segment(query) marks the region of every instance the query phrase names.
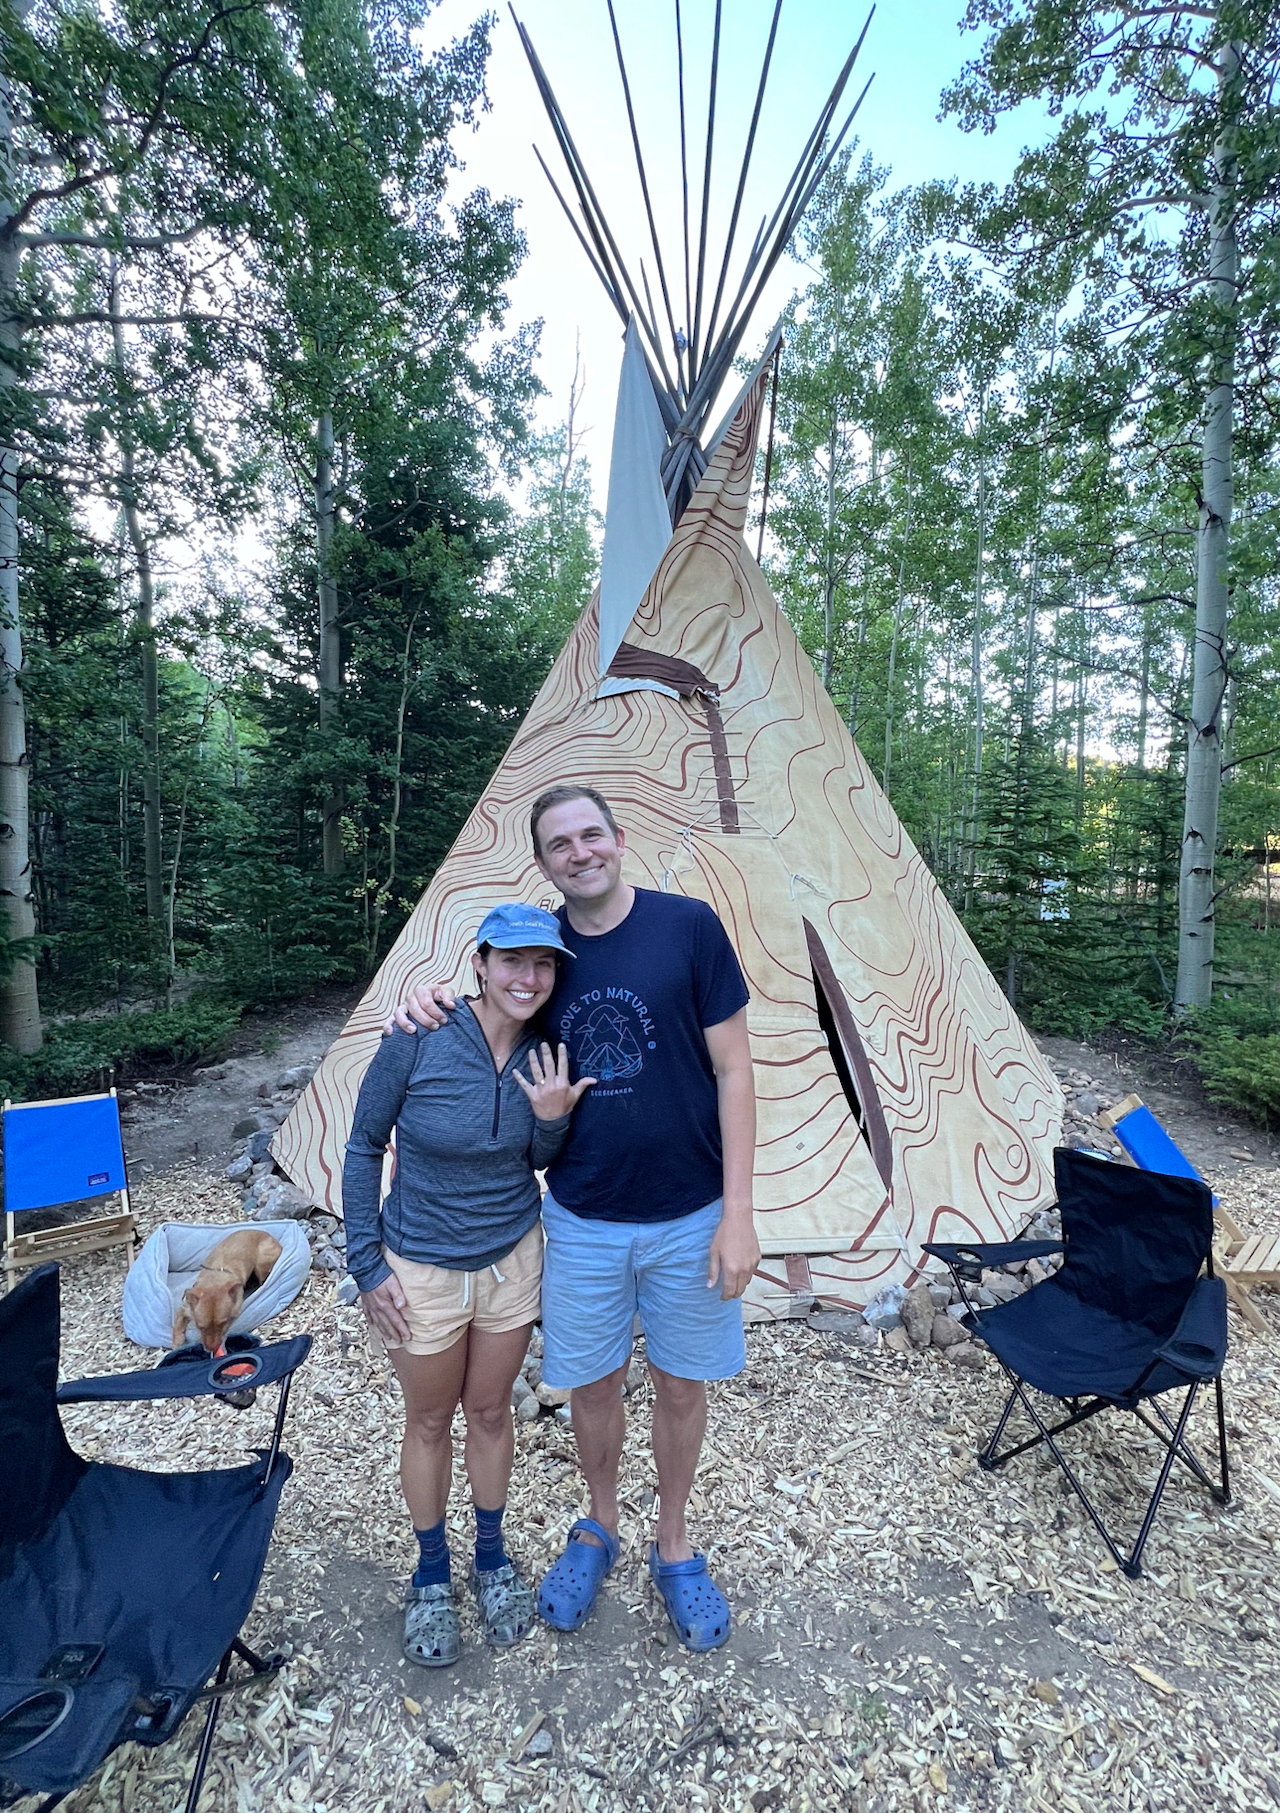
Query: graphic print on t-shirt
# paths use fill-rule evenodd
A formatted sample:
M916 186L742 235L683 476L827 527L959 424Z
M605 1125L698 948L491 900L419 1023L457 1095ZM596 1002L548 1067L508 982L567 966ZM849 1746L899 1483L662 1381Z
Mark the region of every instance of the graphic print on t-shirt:
M566 1144L547 1174L556 1201L576 1216L618 1222L667 1221L704 1207L720 1193L723 1175L717 1085L704 1029L719 1025L744 1007L748 994L728 937L708 906L698 901L637 888L631 910L621 924L602 935L575 932L561 908L562 935L573 956L562 966L547 1011L547 1033L568 1048L571 1078L595 1077L574 1111Z
M582 1030L578 1045L579 1070L593 1075L603 1083L637 1075L643 1067L643 1058L634 1032L621 1012L611 1006L599 1008L590 1016Z
M616 1085L639 1075L644 1066L644 1052L656 1049L656 1041L652 1038L653 1024L646 1004L632 990L608 985L603 990L593 989L567 1003L559 1017L559 1033L574 1057L576 1074L596 1077L598 1093L603 1085ZM603 1093L630 1093L614 1089Z

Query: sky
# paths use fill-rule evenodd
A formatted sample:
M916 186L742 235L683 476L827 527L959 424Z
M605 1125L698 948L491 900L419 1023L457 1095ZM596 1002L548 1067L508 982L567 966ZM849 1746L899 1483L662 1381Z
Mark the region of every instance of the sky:
M474 133L462 130L455 141L464 166L455 179L459 194L476 187L517 198L529 255L511 287L511 322L542 318L540 426L564 419L576 355L580 352L584 391L580 420L598 492L605 480L623 330L533 155L536 143L560 182L563 168L509 12L504 9L495 22L487 84L491 107ZM891 167L890 188L937 178L1000 182L1009 176L1023 144L1043 137L1045 122L1035 109L1024 109L988 136L962 133L954 120L938 121L939 96L982 40L959 30L962 0L880 0L846 93L845 111L870 75L875 77L851 131L877 163ZM605 0L517 0L517 5L617 238L634 270L643 252L644 216ZM784 0L739 234L744 253L763 214L771 213L832 83L867 18L866 8L827 0ZM674 0L614 0L668 276L677 268L681 211ZM773 10L772 0L727 0L723 10L709 241L722 246ZM691 161L700 172L705 131L714 0L681 0ZM743 351L757 348L792 292L807 280L801 267L784 258L749 328ZM426 45L433 49L464 33L481 9L476 0L442 0L428 23Z

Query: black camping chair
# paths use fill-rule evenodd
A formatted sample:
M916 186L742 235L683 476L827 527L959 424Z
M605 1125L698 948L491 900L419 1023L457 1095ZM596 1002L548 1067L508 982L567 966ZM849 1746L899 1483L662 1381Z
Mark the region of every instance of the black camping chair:
M60 1276L51 1264L32 1273L0 1302L0 1664L0 1805L17 1791L44 1794L44 1813L87 1778L114 1747L127 1740L155 1747L171 1738L197 1699L210 1700L186 1807L195 1813L222 1696L245 1681L276 1672L283 1658L258 1656L238 1637L259 1583L282 1489L292 1464L279 1445L292 1375L311 1349L309 1335L212 1358L197 1348L155 1368L58 1386ZM195 1473L152 1473L88 1462L74 1453L64 1436L57 1404L227 1395L273 1383L281 1387L271 1446L244 1467ZM251 1672L229 1680L233 1655L247 1663Z
M1011 1394L978 1464L988 1471L1043 1444L1048 1447L1122 1572L1133 1578L1141 1574L1140 1560L1175 1458L1187 1466L1220 1505L1231 1500L1221 1376L1227 1346L1225 1289L1212 1268L1212 1198L1206 1185L1195 1179L1138 1171L1083 1152L1060 1149L1053 1154L1064 1241L991 1244L931 1243L923 1249L947 1263L970 1310L963 1323L990 1347L1012 1383ZM1166 1447L1164 1461L1130 1555L1122 1554L1064 1456L1056 1438L1107 1409L1130 1410ZM994 1267L1063 1250L1065 1262L1053 1276L995 1308L975 1308L964 1287L978 1282L984 1267ZM1212 1380L1216 1392L1220 1484L1213 1483L1184 1438L1198 1389ZM1018 1402L1036 1425L1036 1436L1000 1453L999 1442ZM1070 1405L1070 1414L1049 1426L1025 1387ZM1186 1391L1174 1421L1159 1399L1173 1391Z

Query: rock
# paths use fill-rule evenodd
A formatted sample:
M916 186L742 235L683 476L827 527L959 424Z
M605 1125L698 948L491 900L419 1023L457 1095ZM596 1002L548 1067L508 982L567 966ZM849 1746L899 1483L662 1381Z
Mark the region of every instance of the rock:
M952 1299L953 1292L951 1287L945 1282L939 1282L929 1281L927 1287L931 1301L936 1309L944 1310Z
M342 1280L338 1287L337 1296L338 1303L347 1306L354 1304L360 1295L356 1280L347 1274Z
M229 1063L224 1062L220 1064L195 1069L193 1074L195 1079L207 1082L221 1081L230 1074L231 1067Z
M1114 1633L1111 1628L1102 1623L1093 1621L1085 1617L1076 1617L1071 1620L1069 1628L1077 1635L1088 1641L1104 1645L1112 1645L1115 1640Z
M290 1183L282 1181L267 1188L260 1196L258 1205L253 1212L252 1219L262 1221L285 1219L304 1221L308 1219L313 1205L308 1197Z
M883 1287L866 1305L863 1314L867 1325L882 1332L897 1328L901 1323L901 1309L907 1294L903 1286L894 1284Z
M521 1374L517 1374L512 1386L511 1397L513 1406L518 1413L521 1406L524 1402L532 1401L535 1407L533 1413L536 1417L538 1400L534 1391Z
M858 1351L873 1352L877 1349L880 1339L878 1332L864 1323L860 1326L856 1325L837 1333L836 1338L842 1345Z
M314 1076L315 1066L307 1064L290 1067L282 1072L277 1081L276 1087L282 1090L300 1090L308 1085Z
M317 1247L312 1260L312 1269L322 1273L338 1275L345 1271L345 1261L343 1256L327 1242Z
M947 1349L961 1344L968 1340L968 1333L958 1323L945 1313L940 1312L935 1314L931 1330L931 1340L933 1345L941 1349Z
M232 1130L232 1137L236 1139L249 1138L262 1132L273 1132L276 1124L269 1116L259 1111L241 1118L236 1122Z
M554 1741L552 1735L544 1726L534 1733L526 1745L523 1754L532 1757L543 1757L551 1755L554 1747Z
M633 1356L628 1366L623 1388L625 1395L631 1396L644 1385L647 1378L647 1367L644 1361L637 1356Z
M139 1082L134 1085L134 1093L140 1098L155 1098L161 1096L165 1093L165 1085L151 1082Z
M888 1352L898 1355L905 1355L913 1352L913 1344L905 1326L899 1325L887 1330L883 1336L884 1347Z
M947 1358L954 1363L968 1369L981 1369L985 1364L985 1357L981 1348L971 1340L966 1340L947 1349Z
M535 1390L535 1394L539 1402L548 1407L557 1408L568 1405L570 1398L570 1393L566 1390L557 1390L547 1385L540 1380Z
M906 1293L901 1310L902 1325L913 1347L919 1349L928 1346L930 1342L934 1312L934 1306L927 1283L918 1282Z
M273 1085L269 1082L264 1082L259 1084L256 1092L259 1097L265 1100L269 1100L273 1093Z
M983 1308L991 1308L995 1306L996 1298L990 1289L980 1284L977 1288L970 1288L970 1298L974 1305Z
M541 1408L535 1395L531 1392L515 1406L515 1416L518 1421L527 1423L537 1420L540 1413Z
M839 1334L851 1333L866 1326L865 1319L861 1312L842 1310L827 1310L811 1313L807 1321L807 1326L815 1331Z
M997 1302L1006 1302L1022 1294L1024 1288L1021 1280L1003 1273L984 1273L982 1285Z
M1030 1286L1042 1283L1048 1275L1042 1263L1035 1257L1026 1262L1024 1274Z
M269 1148L275 1125L260 1126L256 1116L246 1149L252 1161L256 1164L269 1161L270 1157Z
M535 1390L541 1379L541 1366L540 1361L537 1357L530 1355L522 1364L521 1371L531 1389Z
M535 1327L531 1332L528 1351L531 1356L540 1359L543 1349L542 1331L540 1327Z
M1091 1119L1098 1113L1102 1106L1100 1098L1091 1091L1083 1091L1075 1097L1073 1104L1076 1111L1084 1118Z
M330 1238L334 1246L345 1254L347 1243L345 1228L341 1225L331 1233Z
M252 1169L252 1162L247 1152L242 1153L229 1164L222 1175L229 1181L237 1182L248 1177Z

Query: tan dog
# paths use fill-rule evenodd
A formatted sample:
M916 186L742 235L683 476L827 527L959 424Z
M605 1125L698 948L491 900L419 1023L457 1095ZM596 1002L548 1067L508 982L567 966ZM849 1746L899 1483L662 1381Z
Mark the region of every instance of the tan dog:
M264 1283L282 1252L280 1242L265 1232L246 1230L233 1233L218 1243L208 1255L193 1285L185 1291L173 1325L173 1347L183 1344L189 1322L207 1351L215 1356L223 1354L228 1329L241 1312L246 1294Z

